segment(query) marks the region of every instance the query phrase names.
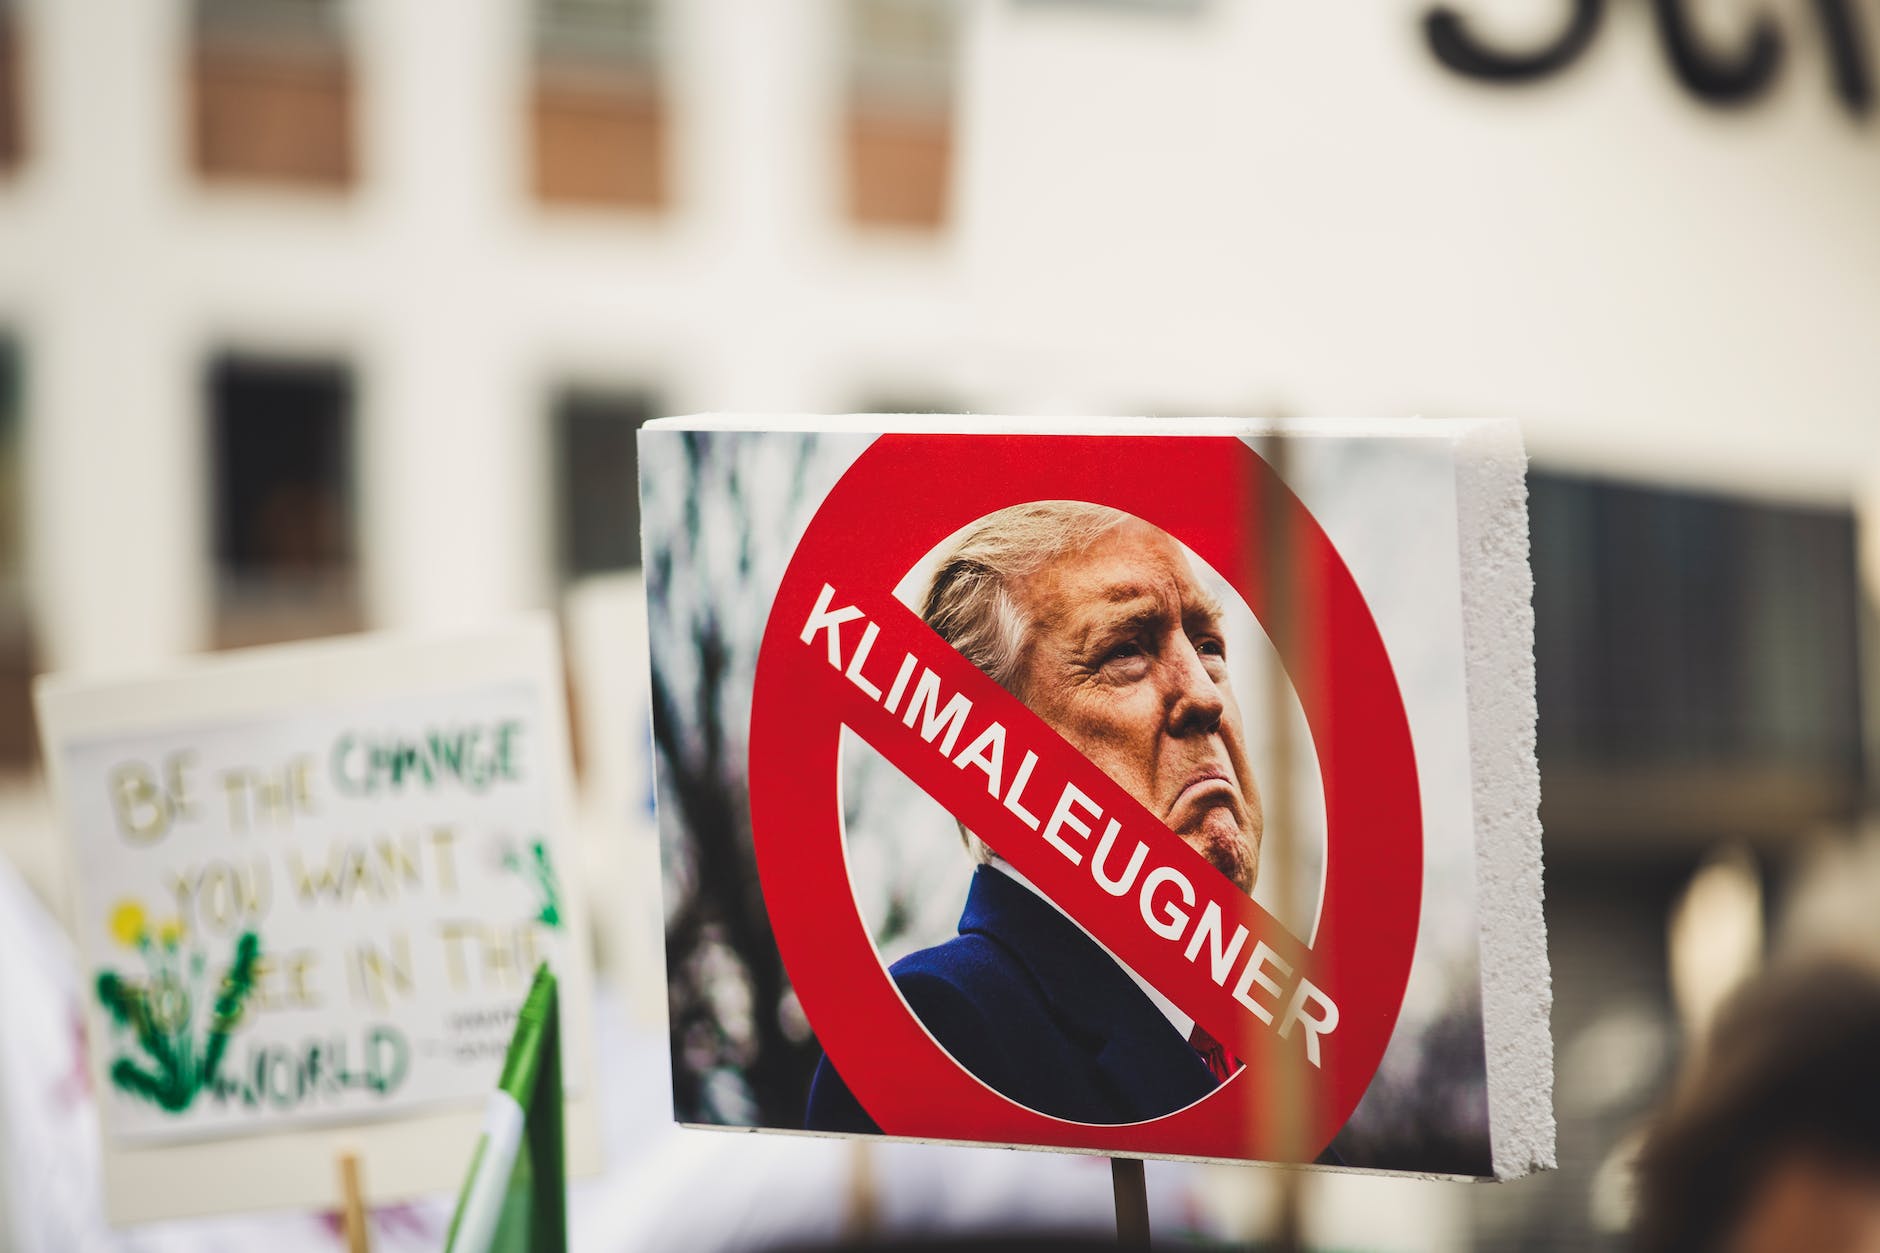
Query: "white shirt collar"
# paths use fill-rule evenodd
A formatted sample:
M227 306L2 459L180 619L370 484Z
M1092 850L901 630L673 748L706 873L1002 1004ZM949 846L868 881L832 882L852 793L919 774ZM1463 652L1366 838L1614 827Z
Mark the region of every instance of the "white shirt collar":
M1185 1041L1192 1033L1194 1020L1124 963L1092 936L1093 940L1143 992ZM986 864L1033 893L1063 915L1087 935L1087 931L1039 888L1002 858L994 856Z

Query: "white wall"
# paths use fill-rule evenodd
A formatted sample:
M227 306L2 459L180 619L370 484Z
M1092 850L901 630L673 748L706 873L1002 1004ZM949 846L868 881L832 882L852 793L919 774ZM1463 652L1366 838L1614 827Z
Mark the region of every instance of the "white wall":
M348 357L360 381L363 572L370 621L392 626L466 620L554 594L546 401L565 380L649 385L672 409L844 409L881 390L946 395L978 410L1514 414L1540 461L1758 492L1849 500L1879 467L1880 120L1852 121L1832 98L1808 5L1773 4L1787 36L1788 70L1765 101L1731 115L1700 107L1674 84L1640 5L1614 5L1591 53L1555 82L1520 91L1466 83L1434 64L1415 22L1424 5L1120 5L969 0L955 232L937 237L852 234L838 214L835 0L695 0L669 5L675 208L648 219L539 211L525 195L523 1L377 0L356 5L363 179L350 197L207 190L186 175L180 92L186 36L183 0L28 0L30 162L0 193L0 322L21 332L27 369L32 602L54 668L139 665L207 642L212 578L200 372L208 353L227 345ZM1466 6L1511 40L1545 31L1557 6L1481 0Z
M547 416L554 387L572 381L648 386L673 408L834 409L877 377L874 344L890 343L903 361L937 338L934 309L947 303L946 243L853 240L837 218L830 4L724 0L670 5L676 209L658 217L540 211L526 196L526 8L522 0L464 6L445 0L378 0L354 4L362 176L353 194L340 197L202 187L187 174L181 91L187 31L184 0L28 0L30 158L19 179L0 187L0 325L20 335L28 377L29 589L47 666L54 669L134 668L208 643L213 579L201 367L218 348L343 357L358 382L362 572L369 621L376 626L439 625L547 601L556 593Z
M1477 85L1442 69L1422 45L1420 0L1381 5L1208 3L1179 20L1134 6L987 3L980 6L964 204L979 344L996 390L1067 410L1135 404L1183 411L1278 406L1289 412L1519 416L1537 458L1637 475L1844 500L1880 452L1880 229L1880 115L1858 123L1832 97L1818 31L1805 4L1699 6L1727 49L1749 13L1770 11L1783 26L1788 66L1765 100L1733 114L1700 106L1672 79L1643 4L1609 5L1605 30L1576 67L1526 90ZM1456 5L1505 46L1545 37L1568 4L1467 0ZM1868 26L1870 65L1880 65L1880 33Z

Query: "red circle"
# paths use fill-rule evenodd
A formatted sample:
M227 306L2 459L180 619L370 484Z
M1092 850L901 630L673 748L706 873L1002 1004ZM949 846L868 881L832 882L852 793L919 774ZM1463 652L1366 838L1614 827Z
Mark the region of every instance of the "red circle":
M1422 890L1421 804L1407 714L1380 634L1359 589L1331 541L1270 465L1245 443L1226 436L891 435L878 436L831 490L800 540L780 585L757 661L750 741L753 838L766 907L788 974L817 1038L864 1107L887 1135L1085 1149L1101 1152L1248 1159L1316 1156L1348 1118L1372 1079L1395 1025L1415 948ZM1340 1006L1336 1048L1306 1078L1292 1129L1248 1115L1247 1068L1201 1101L1158 1119L1120 1126L1074 1123L1044 1115L1001 1096L968 1073L927 1033L901 999L872 945L849 883L837 787L840 716L821 694L822 660L798 639L804 613L825 581L887 592L938 542L986 514L1022 501L1085 500L1121 509L1170 532L1236 587L1272 639L1307 717L1325 791L1325 886L1309 971ZM1279 568L1269 571L1261 527L1285 536ZM1278 605L1293 605L1297 631L1273 619ZM1288 596L1268 594L1283 579Z

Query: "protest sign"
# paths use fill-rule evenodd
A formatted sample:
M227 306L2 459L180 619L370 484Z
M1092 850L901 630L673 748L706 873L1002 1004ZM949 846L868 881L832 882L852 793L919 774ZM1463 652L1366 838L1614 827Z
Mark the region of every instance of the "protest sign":
M1161 1156L1326 1162L1425 1173L1511 1176L1551 1158L1551 1123L1526 1067L1547 1068L1531 747L1532 714L1518 442L1494 424L1268 427L1223 423L1115 425L1100 433L918 429L754 430L725 418L656 424L642 438L661 822L668 867L676 1100L682 1120ZM728 1024L692 964L742 967L756 1021ZM911 852L923 824L967 832L984 865ZM748 816L700 797L692 777L703 768L748 788ZM1516 551L1469 569L1483 527L1516 534ZM1483 732L1524 692L1527 740ZM958 934L924 909L929 897L960 907L948 881L968 883ZM684 468L689 513L662 508L660 475ZM762 898L708 879L752 869ZM738 1046L712 1057L698 1024L711 1023ZM796 493L755 488L769 465ZM1477 779L1501 789L1483 813Z
M480 634L429 639L360 638L203 658L159 677L119 682L48 679L38 694L45 754L75 864L77 940L90 995L86 1027L103 1128L107 1207L115 1221L278 1206L334 1204L338 1153L357 1154L371 1202L454 1186L461 1179L521 1001L540 961L560 971L568 991L571 1150L577 1162L593 1160L593 1119L578 1077L588 1075L584 919L572 883L567 742L554 637L546 620Z

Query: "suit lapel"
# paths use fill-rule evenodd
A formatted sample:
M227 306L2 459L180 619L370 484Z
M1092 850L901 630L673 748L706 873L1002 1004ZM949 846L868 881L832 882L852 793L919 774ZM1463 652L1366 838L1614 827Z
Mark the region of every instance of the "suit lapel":
M991 866L977 868L959 930L979 932L996 941L1029 970L1060 1022L1086 1048L1113 1091L1120 1095L1129 1121L1157 1117L1189 1104L1212 1091L1216 1084L1206 1065L1129 976L1095 941L1050 904Z

